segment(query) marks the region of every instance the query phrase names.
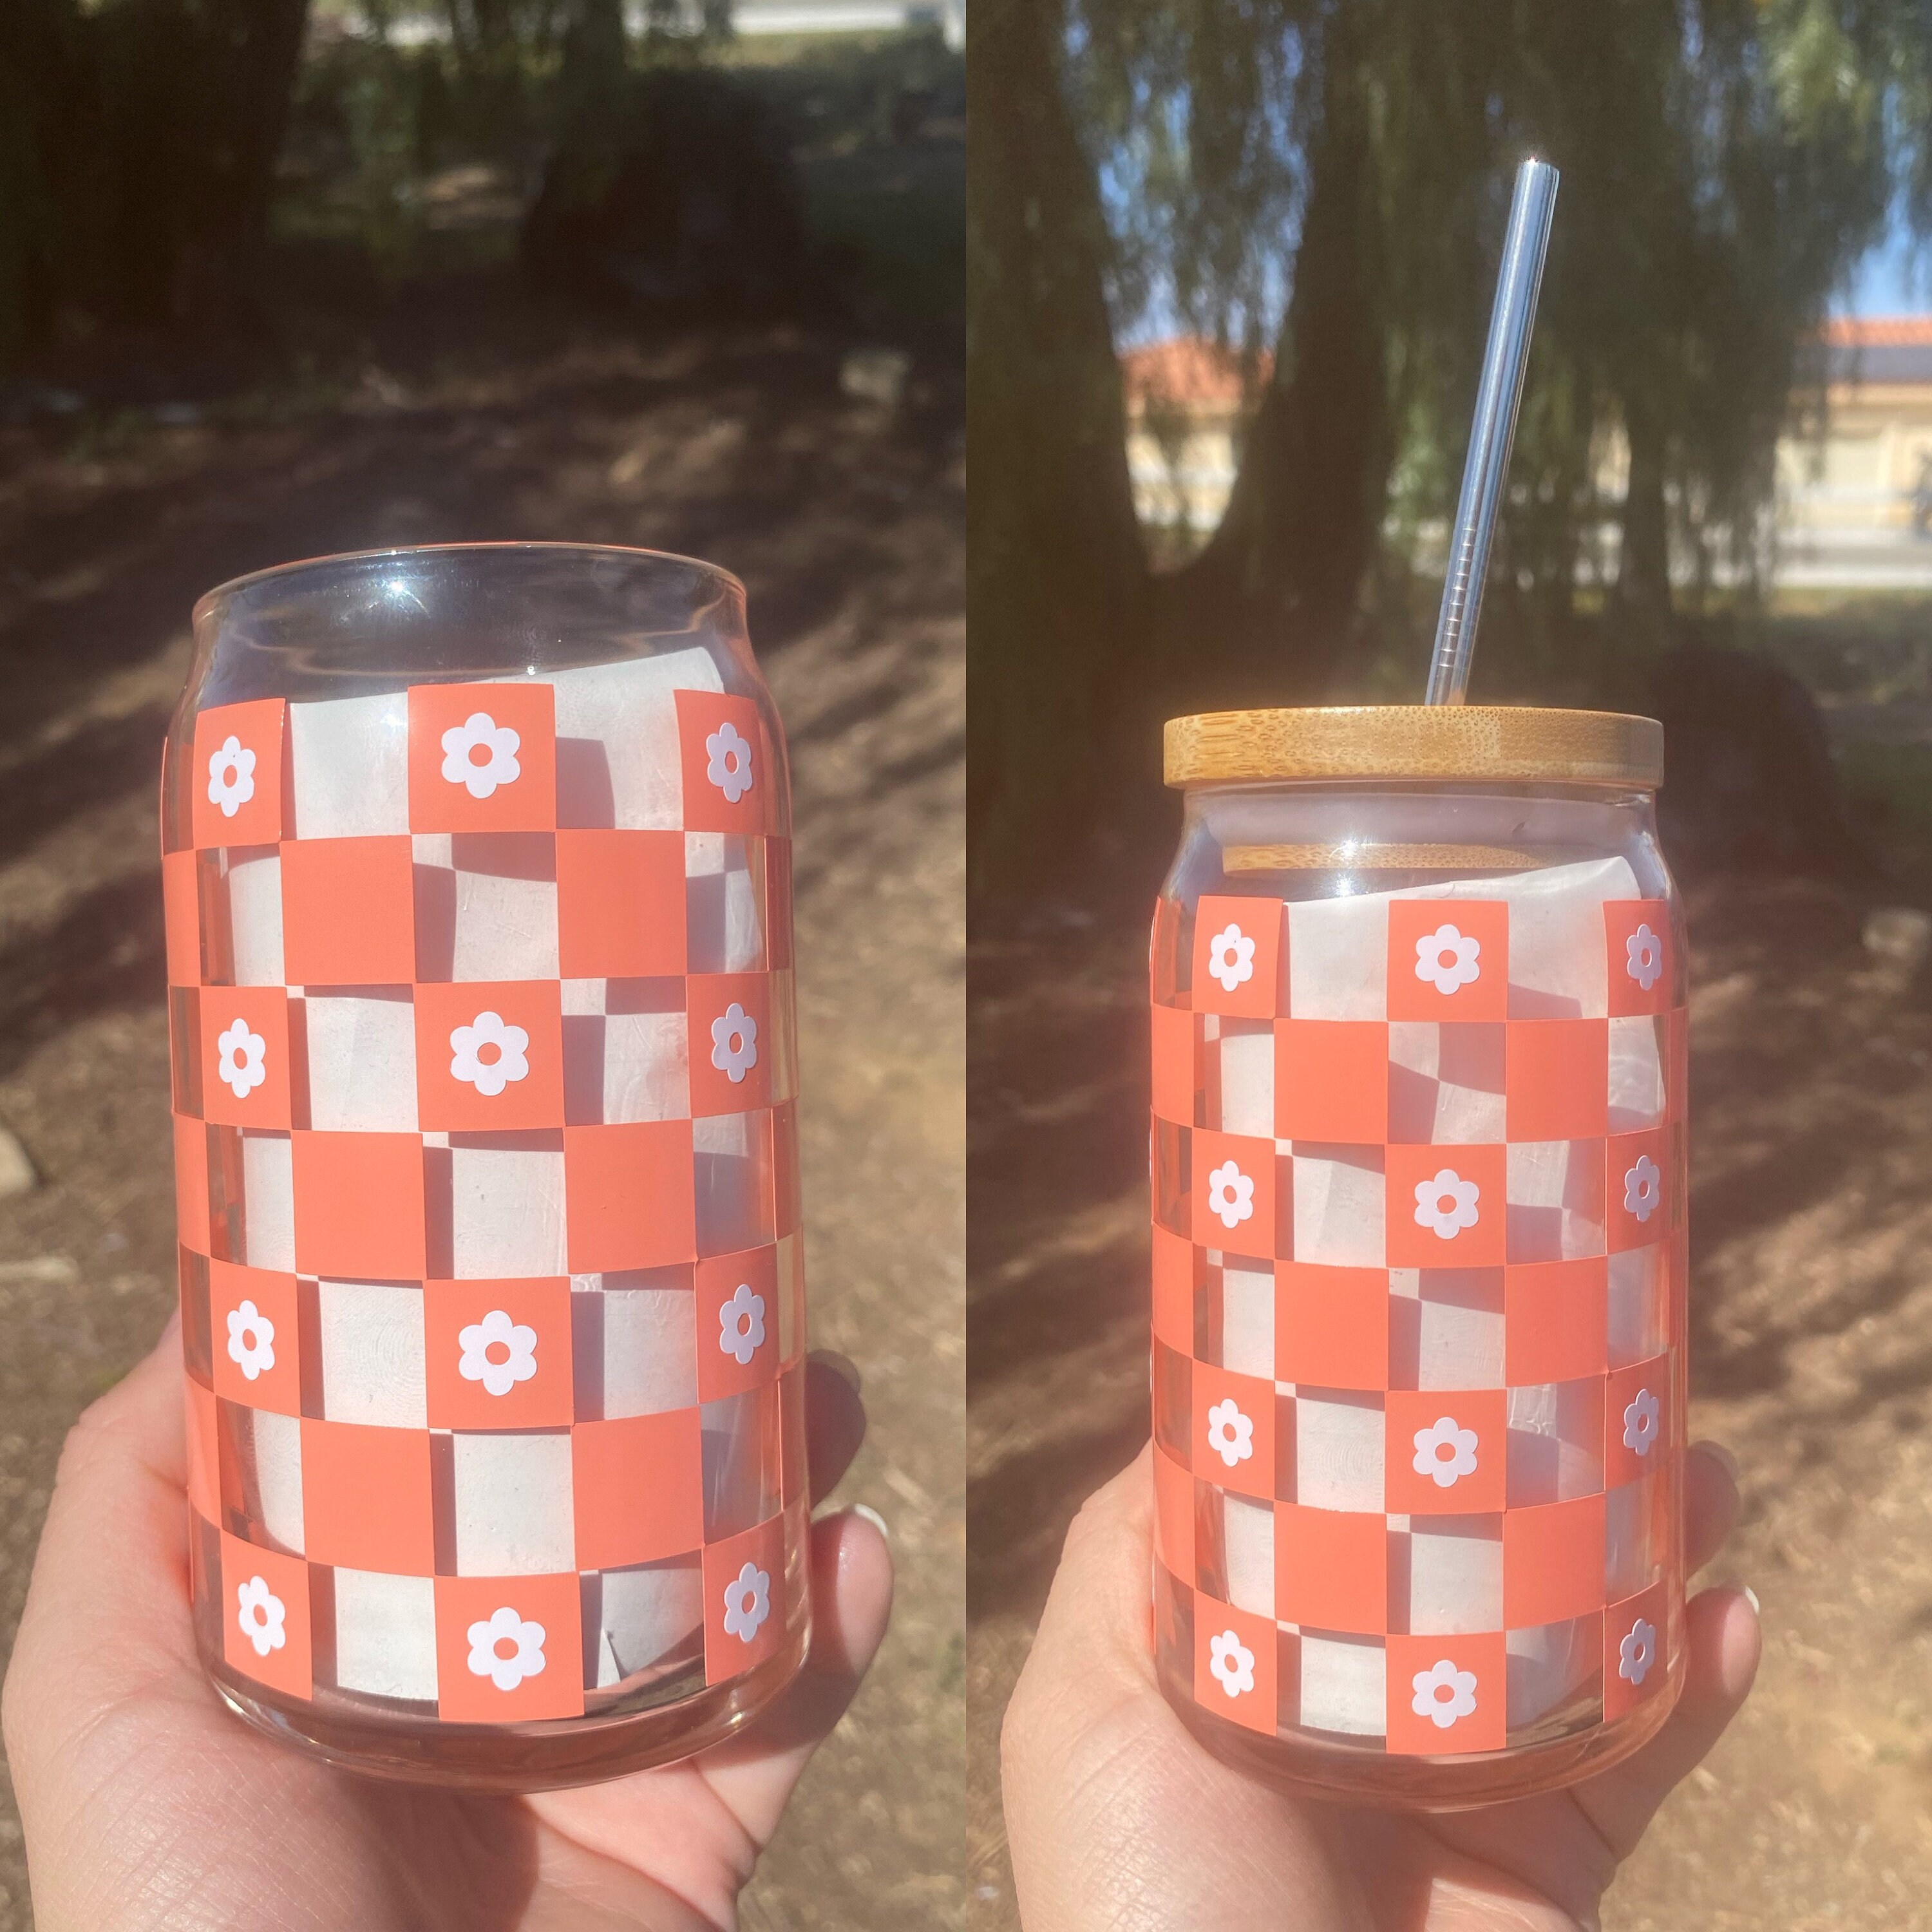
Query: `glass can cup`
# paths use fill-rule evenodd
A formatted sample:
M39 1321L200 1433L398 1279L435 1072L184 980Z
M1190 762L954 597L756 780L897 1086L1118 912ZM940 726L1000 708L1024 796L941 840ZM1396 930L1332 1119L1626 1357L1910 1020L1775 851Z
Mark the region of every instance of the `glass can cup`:
M1156 1493L1156 1650L1163 1692L1210 1750L1274 1781L1330 1797L1412 1809L1453 1809L1556 1788L1625 1756L1656 1731L1676 1702L1683 1672L1687 963L1681 909L1654 830L1662 728L1645 718L1546 710L1414 706L1252 712L1177 718L1166 728L1166 778L1186 794L1182 844L1158 900L1152 931L1153 1420Z
M207 1672L236 1712L298 1747L365 1772L488 1790L579 1784L686 1755L730 1732L774 1696L800 1666L808 1640L804 1372L787 766L781 725L746 639L742 586L710 566L644 551L521 543L401 550L301 562L226 584L196 605L194 663L164 751L161 816L196 1631Z

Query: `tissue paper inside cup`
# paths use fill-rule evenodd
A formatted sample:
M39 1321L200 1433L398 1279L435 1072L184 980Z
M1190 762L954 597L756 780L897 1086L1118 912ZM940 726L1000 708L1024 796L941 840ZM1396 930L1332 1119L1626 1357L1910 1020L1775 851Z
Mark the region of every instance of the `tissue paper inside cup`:
M1612 1254L1608 1258L1608 1318L1610 1366L1619 1369L1662 1354L1669 1344L1668 1250L1661 1244Z
M252 1411L252 1494L248 1498L248 1510L275 1544L300 1555L304 1548L299 1418L267 1411Z
M246 1264L283 1273L294 1272L292 1144L288 1135L244 1132L241 1138L243 1193L243 1238Z
M549 833L488 833L415 836L416 939L419 974L426 980L462 982L550 980L559 976L555 842Z
M682 985L675 979L612 980L607 985L601 1078L603 1118L608 1123L685 1118L690 1112L688 1029Z
M1503 1270L1498 1269L1394 1270L1390 1271L1390 1340L1392 1386L1421 1390L1474 1390L1504 1387L1505 1326Z
M1502 1628L1503 1570L1501 1517L1493 1514L1463 1517L1412 1518L1410 1533L1390 1538L1391 1607L1406 1614L1407 1632L1418 1635L1454 1635L1493 1630Z
M310 993L301 1004L306 1033L310 1126L320 1131L415 1131L417 1125L413 1007L407 989L371 988Z
M289 708L295 835L305 839L408 834L408 737L406 692L400 691L352 699L292 703Z
M573 1359L579 1414L610 1419L688 1408L697 1406L694 1298L688 1271L667 1268L573 1278Z
M1222 1366L1229 1370L1271 1382L1274 1379L1274 1277L1272 1271L1229 1262L1222 1268Z
M233 849L230 852L226 882L233 982L240 986L280 986L285 983L280 856L277 848Z
M1274 1516L1271 1505L1222 1490L1223 1534L1228 1600L1238 1607L1269 1618L1274 1618L1275 1586Z
M1303 1728L1362 1736L1380 1736L1386 1729L1386 1654L1382 1642L1372 1638L1314 1635L1304 1631L1300 1641L1300 1724Z
M1508 1390L1507 1502L1510 1508L1534 1506L1594 1494L1603 1486L1603 1384L1600 1380L1588 1378L1566 1382L1516 1387Z
M1609 1130L1612 1133L1640 1131L1662 1125L1665 1118L1665 1066L1667 1053L1664 1036L1669 1022L1662 1015L1612 1018L1609 1022Z
M598 1594L596 1687L602 1689L644 1676L657 1676L702 1660L703 1584L700 1564L694 1558L681 1558L656 1564L603 1571L594 1582Z
M1388 896L1374 895L1288 903L1289 1010L1298 1018L1382 1020L1386 1015Z
M1512 1142L1507 1153L1507 1237L1508 1261L1514 1264L1594 1256L1604 1252L1604 1145L1601 1141Z
M490 1576L556 1574L575 1569L571 1439L568 1432L495 1433L459 1432L450 1438L454 1546L456 1574Z
M687 944L691 970L705 973L740 972L763 970L766 957L763 891L752 872L748 841L742 836L707 832L687 832L685 836L687 904Z
M1657 1478L1648 1477L1610 1490L1606 1495L1607 1594L1613 1602L1648 1587L1659 1575L1664 1549L1658 1519Z
M401 1428L427 1428L425 1346L422 1292L418 1286L321 1280L317 1288L323 1414L327 1420Z
M679 688L720 692L724 683L708 651L696 646L644 658L564 670L548 676L555 689L560 825L676 830L682 824L682 759L674 696Z
M368 1695L430 1703L438 1696L434 1579L369 1572L338 1567L333 1570L335 1684L338 1688Z
M1394 1022L1390 1026L1389 1138L1407 1144L1495 1144L1506 1140L1504 1088L1505 1026L1469 1022L1444 1026L1436 1022Z
M1293 1250L1296 1261L1332 1265L1378 1267L1384 1264L1385 1251L1384 1159L1380 1148L1296 1142L1292 1150Z
M446 1211L452 1279L515 1279L565 1276L564 1160L559 1135L452 1135L447 1156ZM434 1189L440 1163L431 1163L432 1192Z
M1383 1405L1375 1396L1334 1390L1314 1396L1304 1390L1294 1398L1295 1500L1305 1505L1352 1512L1381 1513L1384 1508L1384 1426Z
M765 1453L766 1390L755 1389L700 1406L700 1420L706 1540L715 1541L753 1527L776 1512L777 1498L769 1483L772 1474Z
M1274 1136L1274 1034L1271 1024L1222 1018L1218 1047L1220 1058L1220 1130L1224 1132L1272 1140Z
M700 1255L728 1254L770 1243L776 1235L772 1221L770 1118L767 1114L739 1114L704 1118L693 1123L697 1242Z
M1591 1683L1600 1668L1599 1618L1587 1618L1508 1631L1507 1634L1508 1724L1512 1730L1532 1725L1559 1708Z

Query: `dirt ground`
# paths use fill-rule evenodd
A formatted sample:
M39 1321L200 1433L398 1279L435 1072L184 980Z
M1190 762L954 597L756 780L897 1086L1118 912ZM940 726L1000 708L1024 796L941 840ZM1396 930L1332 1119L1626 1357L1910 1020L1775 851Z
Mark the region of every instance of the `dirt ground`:
M1866 950L1862 922L1874 904L1931 904L1922 874L1862 891L1798 878L1714 879L1687 893L1696 968L1692 1016L1692 1432L1727 1443L1742 1464L1744 1520L1711 1576L1750 1582L1762 1599L1766 1646L1756 1691L1718 1750L1666 1807L1606 1902L1609 1932L1706 1932L1706 1928L1923 1928L1932 1924L1932 984ZM1048 907L975 939L971 956L969 1328L969 1835L976 1926L1016 1926L996 1786L998 1728L1072 1513L1089 1490L1130 1459L1147 1432L1144 926Z
M195 409L0 426L0 1117L22 1140L44 1180L32 1195L0 1204L0 1648L17 1618L61 1438L76 1412L151 1345L174 1294L161 927L154 806L158 748L187 663L188 608L198 592L237 572L296 556L404 542L528 536L646 544L715 557L748 580L754 634L790 730L796 783L802 1122L813 1340L851 1354L863 1372L873 1432L838 1499L868 1503L888 1522L899 1577L892 1633L855 1708L814 1765L744 1905L751 1928L961 1924L963 1291L963 449L957 370L916 365L896 406L841 391L842 345L787 333L651 340L531 308L494 283L427 293L371 334L358 368ZM17 1824L0 1789L0 1932L26 1932L32 1918Z

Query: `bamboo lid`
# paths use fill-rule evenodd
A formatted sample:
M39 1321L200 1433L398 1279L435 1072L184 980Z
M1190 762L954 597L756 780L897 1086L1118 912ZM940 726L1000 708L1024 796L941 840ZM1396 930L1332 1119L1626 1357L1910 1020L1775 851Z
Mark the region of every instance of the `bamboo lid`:
M1655 719L1630 715L1548 708L1420 705L1263 710L1194 715L1168 720L1164 730L1165 782L1174 788L1247 782L1387 779L1545 782L1654 790L1664 778L1664 728Z

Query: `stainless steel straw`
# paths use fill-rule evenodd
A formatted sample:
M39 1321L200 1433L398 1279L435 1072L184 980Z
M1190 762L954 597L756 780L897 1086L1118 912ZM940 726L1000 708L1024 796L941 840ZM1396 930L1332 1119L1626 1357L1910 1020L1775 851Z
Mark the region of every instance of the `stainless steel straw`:
M1516 176L1470 442L1454 529L1426 693L1430 704L1460 704L1465 700L1492 536L1511 448L1559 176L1557 168L1532 158L1522 163Z

